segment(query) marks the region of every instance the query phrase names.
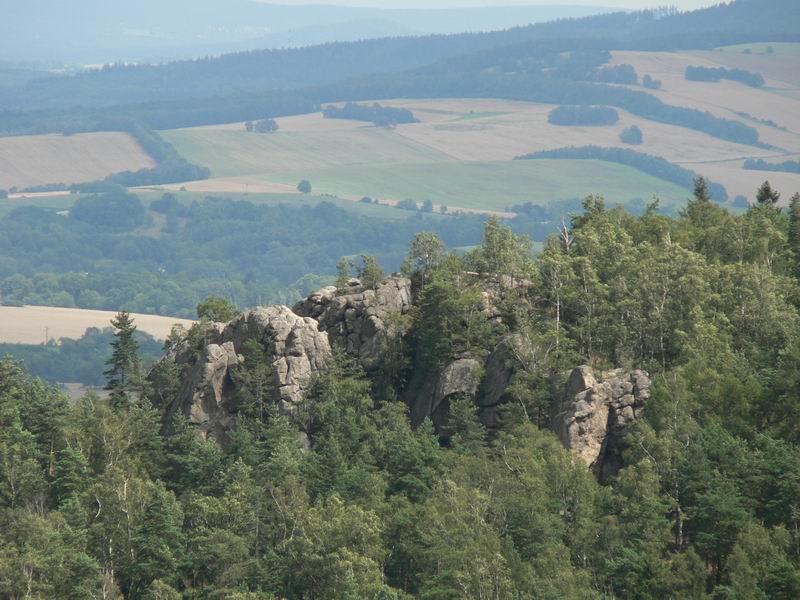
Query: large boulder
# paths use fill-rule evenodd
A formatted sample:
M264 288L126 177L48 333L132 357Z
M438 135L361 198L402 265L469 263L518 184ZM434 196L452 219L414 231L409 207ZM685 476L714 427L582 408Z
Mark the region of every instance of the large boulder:
M639 370L629 372L619 369L598 374L589 366L579 366L572 371L565 384L560 409L553 422L553 429L559 436L564 446L586 463L603 481L618 471L622 464L622 453L625 437L634 421L640 416L649 397L651 382L646 372Z
M362 366L369 372L379 363L382 344L391 329L390 314L395 313L406 314L412 305L411 280L401 277L391 277L383 280L372 289L363 290L356 280L343 291L331 286L320 289L293 307L298 315L313 318L318 322L320 330L328 334L331 344L338 346L357 359Z
M185 343L176 348L166 359L173 358L184 373L179 391L169 405L162 408L167 423L176 412L184 412L203 437L223 438L229 429L235 416L236 381L232 371L244 362L242 351L248 341L253 340L261 344L273 369L275 397L271 398L284 413L292 414L296 405L303 397L306 384L313 373L324 368L332 352L326 334L320 331L314 319L299 316L286 306L269 306L248 311L224 326L210 329L206 334L203 347L199 353Z

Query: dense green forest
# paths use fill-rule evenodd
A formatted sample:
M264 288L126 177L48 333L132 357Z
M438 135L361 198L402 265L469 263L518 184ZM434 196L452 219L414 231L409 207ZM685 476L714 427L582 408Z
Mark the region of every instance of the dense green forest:
M419 122L410 110L399 107L389 107L374 103L370 105L349 102L340 107L331 105L323 109L323 114L325 118L349 119L370 122L377 126L393 126L399 124L415 123Z
M137 196L118 189L103 194L78 196L68 218L43 208L19 207L0 219L0 293L5 302L139 312L194 318L196 305L209 294L230 298L243 307L268 302L291 303L331 279L340 256L375 255L390 269L400 269L408 242L419 229L432 229L453 246L468 246L479 242L484 218L473 215L434 215L420 212L390 220L363 215L354 210L345 210L323 201L314 206L256 205L249 201L211 198L185 206L169 195L152 203L152 210L147 211ZM548 221L519 225L538 234L555 226Z
M0 596L8 598L227 598L245 600L288 598L455 599L489 598L794 599L800 596L800 222L800 195L783 211L764 192L747 212L735 216L711 201L702 180L684 211L675 218L659 214L653 205L638 218L593 196L534 261L528 241L492 219L486 226L483 244L466 255L449 254L435 234L415 238L406 267L416 290L415 306L382 351L389 369L369 377L341 353L311 378L303 401L290 417L274 409L264 348L254 343L236 372L237 412L226 440L202 440L180 414L162 426L164 395L174 394L185 376L177 363L166 359L148 380L143 378L129 324L121 318L108 371L113 393L109 403L90 394L74 405L9 360L0 361ZM629 431L622 469L603 484L548 429L559 401L549 382L580 363L648 369L654 385L643 415ZM502 426L487 432L469 398L451 402L447 436L438 436L429 420L413 429L402 395L409 369L435 369L450 357L484 356L510 331L525 339L526 353L502 411ZM509 289L498 305L499 318L486 319L480 280L464 277L465 271L523 278L530 284ZM171 339L167 346L203 343L203 324Z
M52 340L47 344L0 344L0 357L12 356L16 359L24 361L30 375L55 383L79 383L90 386L102 386L105 382L103 375L105 364L111 354L111 344L114 338L112 329L109 325L103 329L90 328L78 339L63 338L57 341ZM143 365L150 366L162 355L162 345L146 332L137 331L136 336Z
M762 87L765 81L762 75L742 69L713 68L698 66L688 66L685 72L685 78L690 81L696 81L717 82L724 79L740 82L752 87Z

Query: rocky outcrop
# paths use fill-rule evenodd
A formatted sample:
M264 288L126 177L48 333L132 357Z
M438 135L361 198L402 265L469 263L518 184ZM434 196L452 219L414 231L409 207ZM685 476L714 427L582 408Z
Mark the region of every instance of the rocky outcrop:
M372 289L364 290L356 279L345 289L343 294L333 286L323 288L312 294L306 299L295 305L294 310L296 314L315 319L318 323L321 331L327 332L331 344L341 347L350 355L357 358L362 367L369 371L376 366L380 358L382 344L391 328L390 314L395 313L406 314L412 306L411 280L401 277L392 277L383 280Z
M524 353L522 347L523 343L519 335L510 335L502 340L495 348L486 360L485 374L476 399L479 409L479 417L489 430L497 430L500 426L499 408L508 401L507 391L514 375L521 366L520 357Z
M243 363L242 350L249 340L257 341L262 345L273 369L275 395L272 399L282 411L291 414L297 403L302 399L306 384L313 373L323 368L330 357L331 350L326 333L320 331L314 319L299 316L286 306L269 306L248 311L223 327L206 332L205 344L200 354L185 343L173 352L172 357L185 374L182 385L170 406L163 407L165 416L170 417L178 411L183 412L202 435L220 439L228 430L235 416L236 383L231 371Z
M169 416L167 423L171 423L171 417L178 411L183 411L204 437L213 432L220 432L228 429L232 420L232 414L225 404L231 390L230 370L239 364L242 360L231 343L222 344L210 343L205 348L202 355L197 360L187 363L190 350L184 349L182 353L175 357L180 366L185 366L185 373L176 399L171 406L163 407Z
M202 435L222 440L236 417L237 382L243 381L238 370L246 366L245 349L249 341L258 341L273 370L273 400L285 414L293 414L298 402L303 399L309 378L327 365L334 344L358 360L369 375L380 361L384 342L395 321L394 316L408 313L412 306L411 280L394 276L365 291L358 280L351 280L342 291L332 287L322 288L294 307L272 306L250 310L227 324L208 327L201 343L191 347L187 338L164 359L174 358L182 374L178 394L155 396L168 398L163 409L166 424L177 411L184 412ZM645 372L617 370L598 373L586 365L573 369L562 388L555 392L561 406L551 425L565 446L590 467L603 482L620 468L626 433L640 415L649 396L650 380ZM523 335L511 332L490 351L474 354L460 353L437 369L416 370L400 394L409 405L412 422L416 425L430 417L439 434L447 439L450 404L456 396L469 398L477 404L479 417L491 432L501 428L501 407L509 401L509 390L521 370L536 372L538 357L546 354ZM505 290L532 285L525 281L494 279L483 280L485 316L492 321L501 318L497 307Z
M625 436L633 422L639 417L650 394L650 379L644 371L638 370L627 372L621 369L606 372L596 375L590 366L580 366L572 371L564 387L561 409L553 421L553 428L565 446L580 458L603 480L616 473L622 465L621 458Z
M481 362L472 358L461 358L450 363L440 371L433 373L421 380L422 386L411 403L411 416L413 424L418 425L426 418L430 417L438 432L447 438L447 420L449 413L449 401L456 396L474 398L478 388L482 366Z

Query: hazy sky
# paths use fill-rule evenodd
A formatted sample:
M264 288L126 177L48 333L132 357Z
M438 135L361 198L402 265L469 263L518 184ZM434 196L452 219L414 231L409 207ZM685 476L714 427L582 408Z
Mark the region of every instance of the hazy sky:
M322 4L346 6L365 6L391 8L449 8L469 6L501 6L524 5L584 5L617 7L631 9L673 5L681 9L693 9L716 4L719 0L573 0L271 0L277 4L299 5L304 4Z

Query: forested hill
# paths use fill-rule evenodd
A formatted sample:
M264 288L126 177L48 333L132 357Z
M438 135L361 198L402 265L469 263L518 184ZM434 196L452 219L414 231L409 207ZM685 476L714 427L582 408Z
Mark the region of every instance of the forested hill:
M738 0L732 3L691 12L647 11L601 15L577 19L568 19L489 33L400 38L331 44L295 49L254 51L155 66L118 66L68 77L33 81L20 88L0 88L0 110L65 109L77 106L103 106L144 102L156 103L236 96L270 91L307 88L371 75L397 73L450 58L537 40L604 40L602 47L652 49L706 48L721 44L762 40L797 39L800 8L793 0Z
M106 375L110 399L89 395L73 404L6 358L0 364L0 598L174 600L193 598L252 600L300 599L447 600L543 598L645 600L796 600L800 591L800 194L782 211L768 185L760 190L757 204L738 216L711 202L704 182L698 180L694 197L677 219L659 215L655 203L639 218L592 196L534 260L530 242L493 219L486 224L483 243L467 253L451 253L431 231L414 237L402 274L385 278L375 260L366 260L356 274L343 259L336 286L325 287L294 306L265 306L241 314L219 297L198 305L200 320L189 331L174 329L163 358L147 375L142 371L133 322L121 313Z

